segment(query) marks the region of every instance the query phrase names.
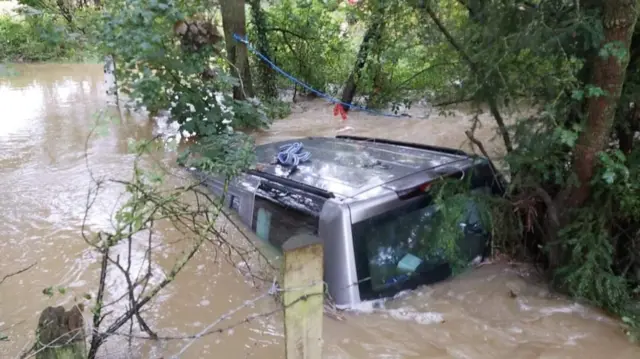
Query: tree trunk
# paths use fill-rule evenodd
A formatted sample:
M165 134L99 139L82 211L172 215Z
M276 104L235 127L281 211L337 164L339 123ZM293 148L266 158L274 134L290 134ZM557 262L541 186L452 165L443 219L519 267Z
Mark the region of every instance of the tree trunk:
M601 89L606 93L602 96L592 96L587 101L587 125L578 138L573 160L573 170L578 180L578 186L568 189L564 205L568 208L575 208L583 204L591 193L590 183L595 171L597 154L606 148L612 129L616 110L620 97L630 56L626 55L622 59L614 54L609 53L607 57L599 56L594 57L591 81L592 85ZM619 44L628 53L637 18L637 0L608 0L603 2L603 15L604 37L603 46L609 46Z
M384 8L381 8L378 14L374 14L371 23L367 29L357 55L355 65L344 86L341 99L343 103L351 104L355 95L357 87L357 80L365 64L371 50L380 39L384 26ZM343 110L348 111L349 107Z
M256 28L257 37L257 41L256 43L258 51L271 60L271 52L269 42L267 36L267 24L265 14L260 4L260 0L249 0L253 22ZM274 70L266 63L261 60L259 65L260 71L260 89L264 96L270 100L278 97L275 74Z
M587 64L592 69L590 84L603 90L605 94L601 96L588 96L586 103L587 117L586 124L577 141L572 162L572 170L578 181L577 187L569 185L558 194L554 201L554 206L559 212L554 221L547 218L545 225L547 232L547 241L549 245L549 270L551 274L564 263L567 255L560 244L555 243L558 231L568 222L568 210L577 208L584 204L591 194L591 187L590 183L595 173L598 153L604 150L608 145L613 127L616 111L624 83L629 59L628 53L623 59L619 58L614 51L606 56L591 56L591 63ZM608 44L619 45L628 52L637 19L637 0L608 0L603 2L602 21L604 28L604 39L602 47Z
M241 81L240 86L234 86L234 99L243 100L254 95L248 58L248 51L246 46L234 39L234 33L244 38L246 34L245 5L245 0L221 0L220 2L227 55L228 60L232 65L232 74Z

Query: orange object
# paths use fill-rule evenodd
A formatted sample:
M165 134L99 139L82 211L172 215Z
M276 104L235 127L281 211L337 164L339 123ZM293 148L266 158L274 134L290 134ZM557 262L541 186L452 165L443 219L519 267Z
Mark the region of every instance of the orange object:
M341 116L343 121L347 120L347 113L342 105L338 103L338 104L335 105L334 110L334 116L338 116L338 114Z

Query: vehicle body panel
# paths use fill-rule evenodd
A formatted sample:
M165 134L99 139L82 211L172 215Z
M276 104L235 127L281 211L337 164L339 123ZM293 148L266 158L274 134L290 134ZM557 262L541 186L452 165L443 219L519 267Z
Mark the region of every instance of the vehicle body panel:
M496 179L494 166L486 159L472 157L459 150L430 146L348 136L339 136L335 138L320 138L314 137L298 139L312 155L310 161L292 168L285 167L272 163L280 146L293 141L274 143L258 146L256 150L258 162L255 170L249 171L229 182L225 199L225 206L236 211L244 224L255 230L256 222L254 210L257 197L271 201L283 207L291 208L317 218L317 234L324 243L325 277L330 294L337 305L354 305L362 300L358 276L352 234L353 225L401 207L420 201L420 186L445 177L470 178L471 187L489 187L493 193L500 193L502 186L501 179ZM195 169L190 170L217 196L224 194L224 185L221 180Z
M349 207L345 204L335 200L328 200L324 206L320 218L320 227L319 236L323 242L324 248L324 262L325 282L329 284L329 293L336 304L341 305L350 305L360 302L360 298L358 286L358 281L355 264L353 257L353 244L351 240L351 224L352 224Z
M273 161L281 146L292 141L278 142L260 146L257 150L257 162L261 172L287 179L333 193L336 197L351 198L359 194L380 186L388 186L395 190L410 181L416 173L429 171L433 175L461 168L464 164L454 164L459 161L468 161L470 157L459 154L446 153L367 141L358 141L346 138L309 137L298 141L303 143L305 151L311 152L312 156L310 161L299 166L294 170L273 164Z

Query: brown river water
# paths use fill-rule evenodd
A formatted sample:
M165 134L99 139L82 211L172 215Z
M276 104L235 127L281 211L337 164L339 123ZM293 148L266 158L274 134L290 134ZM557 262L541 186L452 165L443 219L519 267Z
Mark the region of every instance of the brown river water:
M0 332L9 338L0 342L0 358L14 358L31 343L39 312L48 305L72 305L74 297L95 292L98 269L95 254L79 236L91 174L122 178L131 172L133 157L127 150L128 138L146 139L163 130L163 124L140 115L126 117L123 124L112 126L110 133L87 140L96 113L104 109L107 102L101 65L19 65L15 76L0 78L0 277L35 263L35 267L0 284ZM589 307L550 294L531 271L519 264L487 264L447 281L404 294L383 303L365 303L344 314L341 321L326 317L324 324L324 358L475 358L479 359L588 358L640 358L640 348L628 341L617 321ZM180 335L196 334L228 312L263 294L265 289L255 289L238 270L204 248L143 315L160 335ZM258 143L310 135L356 134L467 148L463 131L469 127L471 116L460 111L454 116L443 116L424 107L412 109L413 118L389 119L352 112L346 122L334 117L331 104L316 100L295 104L291 117L276 122L270 129L256 135ZM183 351L188 340L136 343L129 349L121 340L107 342L100 355L105 358L168 358L182 352L182 358L284 358L283 327L279 314L249 321L232 329L198 339ZM110 216L121 195L121 188L106 188L88 218L89 231L108 229ZM160 266L181 250L179 233L168 227L160 230L156 239L162 254L154 264ZM231 316L220 327L239 322L248 315L264 312L275 306L272 299L264 296ZM155 157L180 181L184 173L173 164L177 153L169 149ZM488 122L477 132L493 154L501 153L501 147L490 143L493 132ZM107 278L109 296L114 297L124 289L122 279L111 273ZM41 292L46 286L67 287L67 292L48 297ZM143 262L143 251L134 249L134 261Z

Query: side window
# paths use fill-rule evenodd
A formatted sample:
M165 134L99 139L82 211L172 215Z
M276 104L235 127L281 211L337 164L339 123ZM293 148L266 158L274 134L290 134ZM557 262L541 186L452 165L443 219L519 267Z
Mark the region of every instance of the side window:
M357 273L361 299L370 299L385 295L392 295L400 290L411 288L419 283L430 283L446 278L450 270L445 260L432 245L434 242L422 239L438 235L439 220L436 207L426 195L424 198L382 214L353 224L352 230ZM458 243L461 253L469 261L484 253L489 237L487 230L483 228L480 209L475 201L469 200L460 225L463 234ZM481 187L471 190L480 194L491 193L491 188Z
M285 241L297 234L307 234L318 235L318 218L298 210L280 205L256 195L255 199L252 224L252 228L256 235L263 240L267 241L280 250Z

